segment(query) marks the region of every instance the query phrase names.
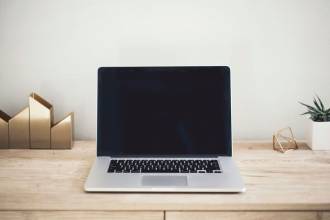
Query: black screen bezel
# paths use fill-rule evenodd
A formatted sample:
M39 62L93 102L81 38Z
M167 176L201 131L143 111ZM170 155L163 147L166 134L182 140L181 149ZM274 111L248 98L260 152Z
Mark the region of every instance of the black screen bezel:
M152 67L100 67L98 70L98 80L97 95L97 156L109 156L132 157L144 157L142 156L151 157L199 157L222 156L232 156L232 141L231 108L231 97L230 74L230 68L227 66L165 66L154 66ZM179 75L183 70L183 72L190 71L196 72L215 71L219 74L223 74L224 78L226 81L226 90L227 112L228 114L226 118L228 119L225 126L231 130L227 134L227 140L226 153L222 154L208 154L178 155L131 155L127 154L123 155L115 155L109 154L107 148L110 146L103 146L102 141L101 132L99 132L101 128L102 116L102 111L99 111L100 107L100 101L98 101L102 99L101 89L103 85L102 78L103 74L117 74L122 71L127 72L134 73L139 72L139 75L134 75L135 78L139 78L143 79L144 75L143 73L147 70L147 72L154 71L172 71L170 72L176 71Z

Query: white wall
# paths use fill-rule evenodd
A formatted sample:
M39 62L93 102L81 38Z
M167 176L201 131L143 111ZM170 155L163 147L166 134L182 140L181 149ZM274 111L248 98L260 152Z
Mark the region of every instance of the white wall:
M13 115L27 104L27 96L32 91L36 91L54 104L56 120L62 118L68 111L76 112L76 138L96 138L96 71L99 66L158 65L230 65L232 70L233 115L234 139L268 139L275 129L288 125L292 126L298 138L304 138L305 120L298 114L305 110L296 101L310 102L314 93L318 93L330 106L330 0L198 0L162 0L117 1L111 0L98 1L76 0L0 0L0 108Z

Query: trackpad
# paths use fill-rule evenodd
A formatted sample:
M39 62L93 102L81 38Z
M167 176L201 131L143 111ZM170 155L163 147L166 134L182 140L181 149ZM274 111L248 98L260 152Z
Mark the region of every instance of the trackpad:
M186 186L188 185L186 176L167 176L163 175L165 176L143 176L142 179L142 185L147 186Z

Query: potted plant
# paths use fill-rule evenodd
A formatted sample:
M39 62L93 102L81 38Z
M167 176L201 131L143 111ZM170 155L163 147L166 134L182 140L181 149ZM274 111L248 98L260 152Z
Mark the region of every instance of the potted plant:
M299 103L307 107L307 112L306 112L301 115L309 115L310 121L309 127L307 135L307 142L310 148L314 150L330 150L330 108L325 108L323 103L320 98L317 96L313 99L314 106L308 105L301 102Z

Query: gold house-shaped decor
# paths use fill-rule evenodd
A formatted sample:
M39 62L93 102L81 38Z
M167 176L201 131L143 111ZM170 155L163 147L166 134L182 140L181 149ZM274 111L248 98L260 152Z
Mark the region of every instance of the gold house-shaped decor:
M10 116L8 115L4 112L0 110L0 149L3 149L8 148L9 144L9 136L8 121L10 120Z
M56 123L51 129L51 148L54 149L69 149L72 147L73 141L73 113L71 113L68 115L62 120Z
M12 148L30 148L30 142L29 113L29 107L26 107L21 111L14 116L9 120L9 147Z
M35 93L32 93L29 98L30 120L30 147L38 149L50 149L51 143L51 126L53 122L53 108L51 104Z
M25 108L12 117L12 118L4 112L0 110L0 149L17 148L47 149L71 149L73 145L73 131L74 114L73 112L69 114L62 120L54 124L53 121L53 106L39 95L35 93L31 93L29 97L29 106Z

